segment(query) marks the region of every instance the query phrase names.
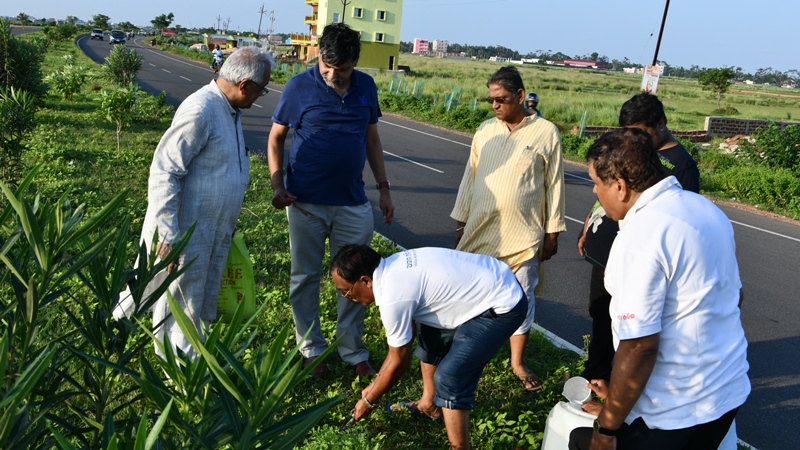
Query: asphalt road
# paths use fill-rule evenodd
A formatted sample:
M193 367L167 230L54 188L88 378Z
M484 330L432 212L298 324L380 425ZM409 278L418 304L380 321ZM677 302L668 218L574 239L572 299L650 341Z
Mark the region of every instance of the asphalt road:
M800 225L722 205L722 209L734 223L738 256L745 294L742 317L749 344L750 375L753 389L747 403L740 409L737 420L739 438L760 449L781 449L798 448L800 429L794 425L800 417L800 307L798 300L800 289ZM470 137L385 115L379 125L397 218L390 227L383 226L376 206L375 229L405 247L452 246L455 224L449 216L469 152ZM583 347L583 337L590 329L587 302L590 266L578 256L575 245L582 220L595 200L585 166L567 163L565 167L568 232L561 234L559 254L547 264L544 296L538 300L536 322L576 346ZM166 90L170 104L174 105L215 77L207 65L188 61L151 48L141 37L129 45L144 55L144 64L136 80L145 90L155 93ZM261 98L244 116L245 139L252 150L264 151L271 122L269 118L280 96L280 86L273 86L271 94ZM77 43L93 59L101 63L111 47L107 41L91 41L86 38ZM369 188L375 183L367 167L363 176ZM370 200L375 206L378 193L368 188Z

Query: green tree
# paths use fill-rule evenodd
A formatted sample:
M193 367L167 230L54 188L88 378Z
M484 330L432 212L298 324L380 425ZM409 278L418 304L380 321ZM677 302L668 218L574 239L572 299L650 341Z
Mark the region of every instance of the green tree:
M698 81L703 90L714 92L717 97L717 109L721 109L720 101L723 94L727 92L732 83L730 80L736 75L733 69L726 67L724 68L717 68L705 69L700 72L698 77Z
M103 114L106 120L116 125L116 132L118 151L118 156L121 156L121 146L120 137L122 129L132 121L133 117L133 111L139 92L139 86L134 83L130 83L127 87L105 90L101 91L101 96L100 113Z
M126 86L132 83L138 71L141 69L143 57L134 50L130 50L120 45L113 47L108 57L106 57L106 63L103 67L107 76L113 81L122 86Z
M66 23L68 24L72 24L74 25L79 19L78 17L70 15L68 15L65 20Z
M64 56L65 64L59 69L48 75L45 79L53 90L59 93L69 102L73 99L74 94L79 93L89 75L88 70L83 66L75 66L75 56L69 54Z
M96 14L98 15L94 15L92 20L95 27L97 27L105 29L109 28L109 23L110 17L102 14Z
M132 31L136 29L137 27L132 23L128 21L123 21L125 22L120 22L117 24L117 28L126 31Z
M168 28L174 19L174 14L170 12L170 13L166 14L162 14L156 17L155 19L151 20L151 24L156 28L161 29Z
M27 14L23 12L21 12L16 16L17 20L18 21L24 24L27 24L30 20Z

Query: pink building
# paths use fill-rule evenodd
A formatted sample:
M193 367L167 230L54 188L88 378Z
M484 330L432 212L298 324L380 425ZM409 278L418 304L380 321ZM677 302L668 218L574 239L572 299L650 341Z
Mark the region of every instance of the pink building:
M429 50L429 41L425 39L415 38L414 40L412 53L427 53Z

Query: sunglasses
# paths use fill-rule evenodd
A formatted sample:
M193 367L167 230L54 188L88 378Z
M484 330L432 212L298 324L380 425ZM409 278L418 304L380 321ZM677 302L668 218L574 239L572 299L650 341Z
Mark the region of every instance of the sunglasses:
M488 97L485 99L487 103L492 104L496 102L501 104L512 103L512 100L514 96L514 94L509 94L503 97Z

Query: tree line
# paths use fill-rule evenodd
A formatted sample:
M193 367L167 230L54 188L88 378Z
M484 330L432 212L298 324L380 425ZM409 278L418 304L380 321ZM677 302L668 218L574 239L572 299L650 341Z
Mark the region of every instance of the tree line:
M606 62L613 70L620 70L631 67L642 68L642 64L634 63L626 57L622 59L611 59L607 56L594 52L581 55L569 55L558 51L548 50L539 50L525 54L502 46L486 46L463 44L449 44L448 53L463 54L469 57L474 57L478 59L488 59L494 56L515 60L526 59L539 59L543 65L546 61L561 61L569 59L575 59ZM770 67L760 68L755 73L745 73L741 67L729 67L733 75L732 80L738 81L751 80L757 84L770 84L780 86L788 82L800 84L800 71L793 69L783 72ZM685 78L697 79L707 68L694 65L687 68L680 66L674 66L665 61L659 61L659 64L666 66L664 75ZM400 51L410 53L413 49L413 43L400 41Z

